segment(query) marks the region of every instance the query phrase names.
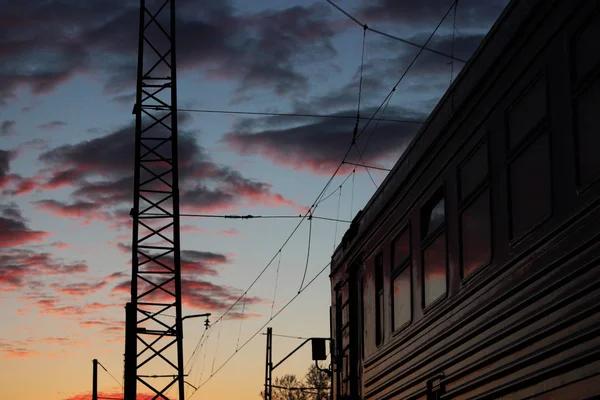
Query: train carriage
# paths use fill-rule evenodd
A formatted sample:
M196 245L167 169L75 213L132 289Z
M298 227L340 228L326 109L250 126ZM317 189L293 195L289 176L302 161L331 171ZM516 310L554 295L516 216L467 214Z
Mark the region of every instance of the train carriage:
M592 0L512 0L365 208L357 215L334 254L331 267L333 352L334 358L333 390L335 399L416 399L505 398L584 399L600 395L600 70L600 2Z

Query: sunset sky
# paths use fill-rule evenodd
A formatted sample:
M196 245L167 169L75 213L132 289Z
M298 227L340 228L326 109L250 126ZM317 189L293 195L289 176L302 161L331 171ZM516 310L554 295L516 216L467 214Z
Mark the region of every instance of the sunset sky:
M25 400L70 400L90 398L92 359L97 358L120 383L123 375L124 306L129 297L131 225L127 215L132 203L134 97L139 6L138 0L0 0L0 292L2 327L0 334L0 384L5 398ZM356 116L364 30L324 0L232 0L228 1L178 0L179 108L191 110L203 109ZM182 259L197 275L184 288L184 314L211 312L214 320L238 298L273 257L275 261L248 294L242 319L226 319L204 334L207 339L192 360L189 383L203 386L192 399L257 399L264 380L265 337L259 333L220 370L221 365L298 292L307 259L309 223L305 221L279 255L278 250L299 221L295 218L243 220L182 217ZM247 116L186 111L179 113L181 160L194 167L181 177L181 213L280 215L299 215L311 205L341 160L351 142L355 120L347 119ZM339 0L335 2L370 27L423 44L453 2L449 0ZM386 104L384 118L423 122L464 64L425 51ZM370 118L418 52L418 48L366 31L360 114ZM430 47L468 60L505 6L508 0L460 0L455 15L451 12L432 40ZM329 335L329 280L327 270L270 324L276 334L306 337ZM372 169L370 178L363 169L345 165L325 194L331 196L317 206L315 216L350 220L364 206L386 174ZM367 164L390 169L421 125L412 123L384 122L372 123L358 142ZM306 283L324 268L349 224L314 219ZM303 376L311 362L309 346L275 371ZM189 320L184 327L186 361L204 333L203 320ZM280 359L300 343L297 339L274 337L274 361ZM120 397L121 387L101 368L98 383L103 394Z

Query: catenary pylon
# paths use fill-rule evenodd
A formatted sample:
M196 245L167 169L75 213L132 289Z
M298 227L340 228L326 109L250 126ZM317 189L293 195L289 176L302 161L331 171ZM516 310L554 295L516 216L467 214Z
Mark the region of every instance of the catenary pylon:
M141 0L140 9L136 100L134 105L135 125L134 203L130 213L133 222L131 299L126 308L125 391L125 400L135 400L139 389L152 393L154 399L169 399L169 390L176 389L178 399L184 400L182 306L180 257L180 238L177 133L177 109L175 33L175 0Z

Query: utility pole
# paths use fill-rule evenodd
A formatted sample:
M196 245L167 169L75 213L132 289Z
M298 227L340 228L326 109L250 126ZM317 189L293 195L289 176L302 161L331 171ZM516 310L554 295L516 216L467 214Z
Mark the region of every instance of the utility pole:
M154 399L168 399L167 391L177 386L179 399L184 400L184 376L180 250L180 220L178 174L178 149L175 5L175 0L140 0L138 58L136 100L133 110L135 117L135 150L133 207L129 215L133 218L131 299L126 311L125 400L136 400L138 385L151 393Z
M272 359L272 328L268 326L266 336L267 336L266 357L265 385L264 400L272 400L272 374L274 370L299 350L305 345L310 342L312 346L312 358L315 364L317 370L327 373L328 377L332 380L332 369L323 369L319 367L318 362L320 360L326 360L326 340L331 342L331 338L325 338L313 337L305 339L302 343L284 357L284 358L274 365ZM332 387L332 381L330 385Z
M98 361L97 359L93 359L93 367L92 388L92 400L98 400Z
M272 328L268 326L267 331L266 359L265 383L264 400L272 400L272 371L273 367L272 358Z

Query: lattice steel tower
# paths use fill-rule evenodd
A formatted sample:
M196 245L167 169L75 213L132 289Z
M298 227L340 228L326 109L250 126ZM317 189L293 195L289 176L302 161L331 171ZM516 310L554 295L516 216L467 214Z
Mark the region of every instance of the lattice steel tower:
M134 203L131 213L133 222L131 301L126 307L125 400L135 400L138 386L154 394L154 399L167 399L168 390L176 389L180 400L184 399L182 308L180 258L180 231L179 212L176 67L175 38L175 0L141 0L140 18L136 101L133 112L135 116L135 148Z

